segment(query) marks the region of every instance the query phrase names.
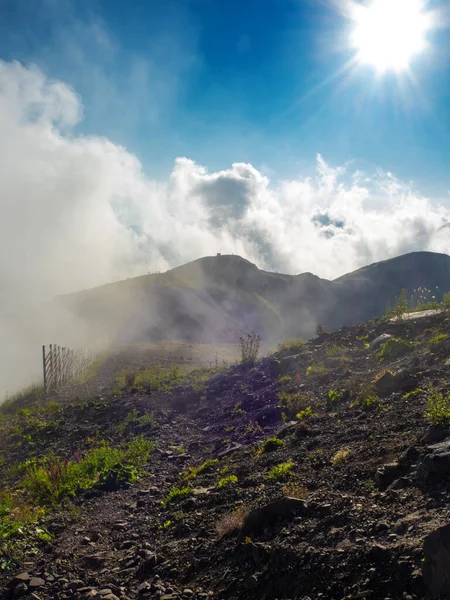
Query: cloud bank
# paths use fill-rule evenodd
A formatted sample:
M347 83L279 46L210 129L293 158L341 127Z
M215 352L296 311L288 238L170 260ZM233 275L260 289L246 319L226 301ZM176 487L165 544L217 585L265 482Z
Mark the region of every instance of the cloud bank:
M136 155L103 137L85 136L73 132L83 116L82 99L64 82L50 80L37 67L0 61L0 337L12 340L16 334L5 316L23 306L37 304L55 295L153 271L161 271L199 257L219 252L239 254L267 269L291 273L310 272L331 279L366 264L415 250L450 251L450 228L439 229L450 221L450 208L424 197L390 173L365 174L346 165L332 168L319 154L314 177L301 175L288 181L272 181L251 164L235 163L230 168L213 173L188 158L177 158L169 178L163 182L147 178Z

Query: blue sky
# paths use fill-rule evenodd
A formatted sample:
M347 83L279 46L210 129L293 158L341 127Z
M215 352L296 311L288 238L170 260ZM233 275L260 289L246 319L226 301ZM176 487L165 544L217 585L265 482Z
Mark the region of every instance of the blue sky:
M450 175L447 165L450 148L450 49L448 29L430 34L430 49L412 62L415 84L391 74L378 79L371 67L362 67L349 78L338 72L353 54L348 44L348 24L332 3L319 0L226 0L132 0L0 0L0 59L35 64L48 76L68 83L81 95L85 113L77 132L105 136L139 156L149 176L164 179L170 173L176 156L186 156L210 169L228 169L233 162L248 162L277 178L293 177L313 169L317 152L336 165L352 160L359 168L382 168L407 181L413 180L421 190L443 199L449 195Z

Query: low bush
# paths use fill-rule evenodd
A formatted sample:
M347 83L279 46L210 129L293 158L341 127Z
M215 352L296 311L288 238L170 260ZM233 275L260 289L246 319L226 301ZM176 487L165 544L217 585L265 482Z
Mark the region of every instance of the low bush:
M349 458L351 453L350 449L347 448L343 448L335 453L331 460L332 465L338 465L346 462Z
M347 349L343 346L338 345L333 343L329 343L324 345L324 352L325 356L330 357L341 357L347 353Z
M278 395L280 407L287 412L290 416L294 416L301 411L307 408L310 404L313 399L306 395L299 392L280 392Z
M425 418L434 425L440 425L450 423L450 397L445 395L431 387L428 391L428 395L427 408L425 412Z
M42 506L60 504L64 498L76 495L80 490L89 489L95 486L108 487L118 487L126 483L133 483L138 477L141 468L147 462L154 447L154 443L144 437L137 437L125 446L114 448L105 443L88 451L83 458L75 459L50 458L32 465L27 471L23 484L24 488L29 492L33 501Z
M313 412L312 408L313 407L309 406L307 408L297 413L296 417L298 420L302 420L312 418L317 416L317 414Z
M309 366L306 371L306 375L309 376L323 377L327 375L328 375L329 371L322 362L317 364L314 364Z
M271 468L267 476L267 479L277 481L281 481L286 479L291 476L293 467L295 466L295 462L289 461L288 462L280 463Z
M428 340L427 347L427 352L431 352L434 348L436 346L437 346L443 342L448 339L448 335L444 333L441 333L437 332L433 337Z
M254 332L242 334L239 338L240 347L241 355L241 363L244 365L250 366L255 364L258 357L262 339L260 335Z
M287 497L301 499L307 499L309 492L306 486L302 484L291 482L283 485L282 490L283 494Z
M281 447L285 445L284 441L276 437L272 437L263 441L261 446L258 452L258 454L263 454L265 453L274 451Z
M297 354L301 352L304 349L305 343L302 339L298 338L299 339L288 339L278 345L277 352L282 355Z
M209 459L201 465L197 467L189 467L187 471L182 477L187 480L192 479L203 473L211 472L215 466L219 463L219 459Z
M43 526L38 526L38 521L43 515L43 510L28 504L21 498L8 492L1 492L0 497L0 573L14 569L25 556L37 552L37 546L42 542L50 541L51 536Z
M216 526L216 530L218 538L220 539L227 535L239 532L242 528L246 517L249 511L243 507L239 507L232 512L224 515L219 519Z
M125 420L125 424L143 427L148 427L157 428L158 424L156 420L153 412L145 412L140 416L138 412L136 408L128 414Z
M332 404L336 404L340 403L343 397L343 392L332 389L330 391L329 389L327 396L328 402Z
M189 487L184 487L182 488L172 488L162 502L163 509L165 508L171 503L179 501L187 497L192 493L192 489Z
M238 480L237 476L233 475L229 475L229 476L223 478L218 481L217 487L220 489L224 487L234 485L238 483Z
M414 345L408 341L393 337L381 345L379 352L377 354L380 363L393 361L409 353L414 350Z

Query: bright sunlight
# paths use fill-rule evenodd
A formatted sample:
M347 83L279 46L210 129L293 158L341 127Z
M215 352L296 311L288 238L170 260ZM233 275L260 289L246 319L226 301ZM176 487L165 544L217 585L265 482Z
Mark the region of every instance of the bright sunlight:
M411 59L426 48L426 32L431 26L431 15L426 12L423 0L373 0L367 5L355 5L352 17L355 22L355 27L352 37L352 43L357 50L357 59L362 64L369 64L373 66L380 72L391 70L399 72L408 69Z

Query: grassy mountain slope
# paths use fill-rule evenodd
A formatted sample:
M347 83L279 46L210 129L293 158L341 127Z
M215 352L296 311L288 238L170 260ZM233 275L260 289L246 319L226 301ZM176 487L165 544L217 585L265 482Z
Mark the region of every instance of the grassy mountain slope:
M366 599L419 600L450 597L448 542L450 450L449 317L444 313L397 323L385 319L345 328L307 343L288 344L252 366L204 367L215 347L189 344L170 344L120 350L108 358L88 384L75 383L19 412L11 405L0 421L1 448L0 473L0 576L2 600L11 598L185 600ZM382 343L376 341L381 334L393 336Z
M205 257L162 274L147 275L58 298L58 302L86 324L96 339L106 337L115 342L133 342L180 338L202 341L211 340L235 340L241 329L256 329L270 342L290 336L311 337L318 322L327 328L333 329L384 314L388 300L392 303L403 287L411 291L420 287L432 289L438 297L450 290L450 256L425 252L418 252L374 264L332 281L325 280L308 273L295 276L266 272L239 256L225 256Z

